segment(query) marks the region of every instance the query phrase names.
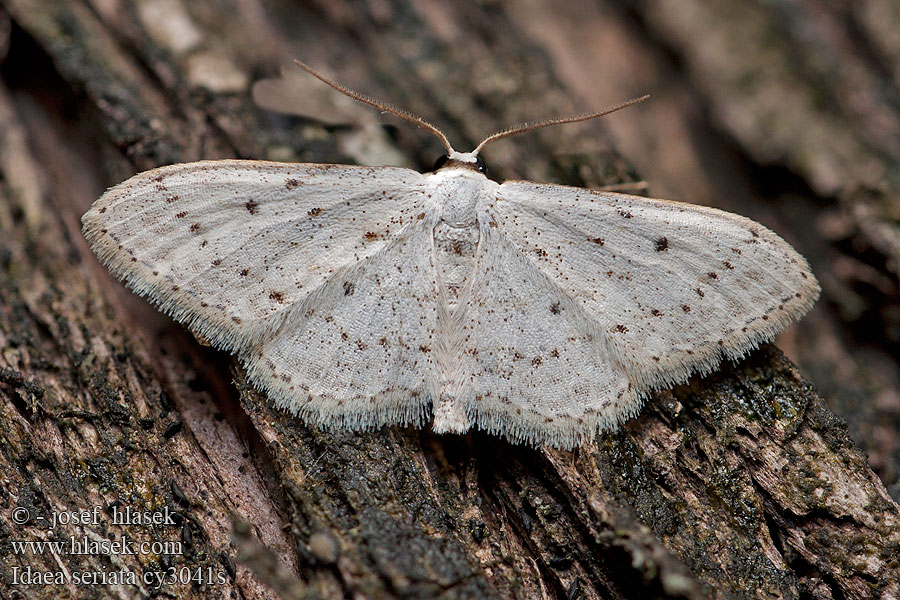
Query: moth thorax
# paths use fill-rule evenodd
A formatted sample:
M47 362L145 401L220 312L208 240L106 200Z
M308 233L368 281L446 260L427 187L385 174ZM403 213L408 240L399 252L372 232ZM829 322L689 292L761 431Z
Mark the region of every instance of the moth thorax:
M483 194L483 187L465 178L461 178L457 181L449 182L444 186L447 192L441 202L441 220L449 226L463 228L475 225L477 207L480 194Z

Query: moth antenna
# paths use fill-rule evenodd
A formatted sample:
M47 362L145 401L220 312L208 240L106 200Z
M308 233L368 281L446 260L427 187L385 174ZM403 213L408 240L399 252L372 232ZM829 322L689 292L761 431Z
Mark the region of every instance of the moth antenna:
M535 130L541 128L555 125L579 122L588 120L603 116L648 99L650 95L644 95L616 105L598 112L586 113L575 115L554 118L542 121L530 122L521 123L496 132L492 134L479 143L472 153L476 155L488 144L499 139Z
M410 122L436 135L441 141L448 153L455 152L445 134L435 126L422 118L407 111L398 108L388 103L380 101L350 89L325 76L299 60L295 60L296 64L310 74L339 92L357 101L374 107L380 110Z

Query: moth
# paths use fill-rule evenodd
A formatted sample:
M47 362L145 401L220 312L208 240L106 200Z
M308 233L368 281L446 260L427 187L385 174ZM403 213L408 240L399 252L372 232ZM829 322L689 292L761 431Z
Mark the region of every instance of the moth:
M218 348L236 355L251 381L279 407L323 428L357 430L388 425L432 425L433 431L461 433L476 427L518 443L564 448L584 444L636 414L649 392L714 370L723 358L737 359L803 316L821 292L806 260L774 232L747 218L707 207L596 190L526 181L495 182L486 177L480 151L492 141L540 127L595 118L644 98L599 112L513 127L490 135L471 152L456 152L443 132L423 119L357 93L298 63L313 75L348 96L412 122L436 134L448 151L433 172L421 173L405 168L231 160L204 161L166 166L141 173L106 191L82 217L84 234L94 252L116 278Z

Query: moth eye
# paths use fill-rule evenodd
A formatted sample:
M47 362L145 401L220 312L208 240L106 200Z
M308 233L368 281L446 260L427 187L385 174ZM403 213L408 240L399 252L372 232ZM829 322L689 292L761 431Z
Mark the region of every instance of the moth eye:
M443 155L439 157L435 162L432 171L436 171L446 164L449 159L449 155Z
M476 156L476 166L479 172L485 174L487 173L487 166L484 160L480 156Z

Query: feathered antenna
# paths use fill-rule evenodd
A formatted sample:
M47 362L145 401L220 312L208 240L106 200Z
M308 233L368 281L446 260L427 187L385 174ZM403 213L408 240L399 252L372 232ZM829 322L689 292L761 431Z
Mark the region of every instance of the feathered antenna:
M555 125L579 122L588 120L603 116L648 99L650 95L644 95L616 105L598 112L584 113L576 115L553 118L541 121L521 123L496 132L481 141L472 153L476 155L488 144L499 139L527 132L544 127Z
M318 72L299 60L295 60L296 64L309 73L326 84L347 96L362 103L367 104L387 113L408 121L431 132L439 138L449 153L455 152L446 136L439 128L420 117L409 112L352 90L334 81Z
M452 147L447 137L439 128L415 114L357 92L346 87L325 76L299 60L294 60L297 65L321 81L345 95L357 101L374 107L384 112L408 121L431 132L439 138L450 155L460 155ZM648 99L650 95L645 95L616 105L601 111L554 118L542 121L521 123L496 132L481 141L473 151L464 155L473 159L486 145L496 140L553 125L581 122L603 116Z

